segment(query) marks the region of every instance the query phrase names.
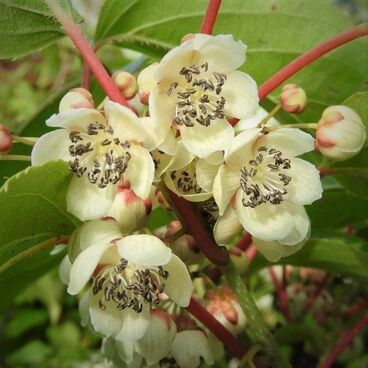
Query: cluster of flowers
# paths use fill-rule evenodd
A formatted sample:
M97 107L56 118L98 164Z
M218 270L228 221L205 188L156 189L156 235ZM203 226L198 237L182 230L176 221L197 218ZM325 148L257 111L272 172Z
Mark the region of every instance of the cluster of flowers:
M83 322L105 337L104 349L110 360L121 366L137 367L156 364L164 359L181 367L196 367L201 356L210 365L218 348L211 347L209 334L186 315L180 308L188 306L193 289L187 266L202 261L191 236L185 235L177 236L177 223L157 235L147 234L144 229L149 214L154 206L167 205L159 189L163 185L187 200L198 203L198 209L205 214L217 243L227 245L244 229L251 234L258 250L272 262L293 253L303 246L310 231L310 222L304 207L321 197L322 189L318 170L312 164L297 157L315 149L315 140L311 135L294 128L265 129L278 123L273 119L261 124L267 114L259 105L257 86L250 76L237 70L245 61L246 46L228 35L211 36L199 34L187 36L179 46L172 50L158 63L152 64L141 72L136 80L129 73L119 72L114 80L129 100L131 109L106 99L97 109L89 92L80 88L71 91L61 100L59 113L47 120L47 125L58 129L44 135L37 141L32 152L32 165L41 165L49 160L65 160L74 174L67 192L67 210L85 223L73 233L69 243L69 252L61 267L61 274L70 294L78 294L90 284L80 303ZM331 133L331 126L347 119L362 125L359 117L345 107L326 109L320 123L322 127L317 135L320 152L333 152L338 156L349 151L349 147L341 149L335 142L340 133ZM244 317L231 296L231 291L221 290L221 297L208 295L209 309L216 315L215 310L227 310L216 317L233 325L244 325ZM295 112L302 110L303 97L295 86L290 85L282 91L286 111ZM354 150L362 147L358 138ZM235 127L230 123L239 120Z

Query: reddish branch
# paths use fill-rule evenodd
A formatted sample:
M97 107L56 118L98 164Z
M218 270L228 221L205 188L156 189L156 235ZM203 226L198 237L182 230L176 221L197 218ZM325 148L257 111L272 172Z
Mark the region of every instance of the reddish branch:
M180 197L171 191L167 190L171 202L181 215L183 224L185 227L195 240L197 245L208 259L213 263L217 265L224 265L228 260L228 254L225 248L218 246L202 223L199 216L191 203Z
M283 83L286 80L302 69L327 53L351 41L363 36L368 35L368 24L364 23L339 34L317 46L288 64L265 82L259 87L259 96L261 100Z
M192 297L190 303L187 309L192 315L206 326L215 336L219 337L222 342L227 349L231 352L234 357L238 358L242 358L245 354L245 350L241 343L237 340L231 332L230 332L219 322L203 307Z
M64 30L70 38L78 50L83 59L108 97L113 101L121 104L125 106L128 106L127 102L118 89L91 47L81 32L78 26L64 11L55 0L46 0L46 2L59 22L63 26Z
M256 244L252 244L245 250L245 254L250 262L254 259L257 254L257 249L255 245Z
M237 248L243 251L244 251L250 246L252 241L252 237L250 233L245 233L245 234L239 241L235 246Z
M82 76L82 84L81 82L82 87L88 90L90 89L90 71L89 67L85 64L83 65Z
M327 368L331 367L338 357L344 350L352 341L355 337L365 326L368 322L368 314L367 314L362 318L350 329L346 331L333 349L329 353L325 359L322 362L318 368Z
M212 34L213 28L216 21L216 20L222 0L209 0L209 2L202 24L200 30L201 33L208 34Z
M274 284L275 289L278 296L279 302L280 310L284 317L287 321L291 321L291 317L289 311L288 305L288 301L286 289L283 289L282 286L277 278L275 273L271 266L268 270L270 276L273 284Z
M326 274L319 284L318 285L314 293L310 299L307 302L304 309L304 312L309 312L310 310L313 306L325 287L330 277L330 275L331 274L327 273Z

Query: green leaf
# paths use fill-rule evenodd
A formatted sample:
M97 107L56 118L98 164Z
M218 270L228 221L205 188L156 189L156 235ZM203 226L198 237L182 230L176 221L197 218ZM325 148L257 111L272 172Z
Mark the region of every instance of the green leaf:
M223 1L214 30L214 34L233 34L235 38L240 39L248 46L246 63L242 69L251 74L259 85L289 62L316 45L353 25L346 15L327 1L281 0L275 2L268 0L247 1L241 0ZM184 34L198 32L208 0L198 0L194 2L165 0L131 0L122 2L118 0L105 1L101 11L95 37L98 44L114 41L124 47L135 49L161 57L170 49L178 45ZM332 52L309 66L290 80L303 86L308 94L309 108L296 119L312 122L319 120L322 110L329 105L338 103L357 91L365 89L367 48L364 40L357 40ZM278 91L268 97L274 101L278 100Z
M61 161L47 163L39 167L30 167L8 180L0 190L0 267L7 262L11 262L19 253L24 252L48 239L62 235L69 235L80 222L66 212L66 194L72 174L68 171L68 164ZM0 273L0 288L10 290L0 301L0 306L6 303L6 299L13 296L44 272L54 266L60 259L61 255L50 256L51 249L47 249L43 252L43 258L32 256L32 263L28 259L22 260L22 267L13 266Z
M263 256L257 256L250 266L249 271L251 273L255 272L265 267L276 264L299 266L321 269L339 274L347 275L364 281L368 280L368 243L359 238L344 236L333 236L329 233L324 236L315 236L311 238L303 248L294 255L280 259L280 261L273 263L268 262Z
M0 0L0 59L10 58L22 56L47 46L64 36L64 34L58 22L52 18L51 13L47 5L43 1L37 0ZM66 11L74 16L77 21L82 20L72 8L68 0L60 0L60 3Z

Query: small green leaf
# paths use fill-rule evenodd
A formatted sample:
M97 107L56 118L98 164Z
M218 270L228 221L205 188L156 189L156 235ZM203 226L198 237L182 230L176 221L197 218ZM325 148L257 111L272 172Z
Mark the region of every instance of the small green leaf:
M47 163L39 167L30 167L8 180L0 190L0 267L9 262L21 252L25 252L48 239L63 235L69 235L80 222L66 211L66 194L72 174L68 171L68 164L61 161ZM9 298L28 285L44 272L54 266L61 256L49 256L51 249L47 249L42 252L44 259L32 257L32 263L28 259L22 260L22 268L12 266L0 274L0 288L7 287L11 292L7 293L5 297L0 300L0 306ZM32 270L33 274L26 274L28 269ZM42 272L37 272L38 265ZM11 283L12 287L8 288Z
M348 236L332 236L330 233L325 236L313 236L302 249L293 255L288 257L282 258L277 262L273 263L268 262L263 256L257 256L255 260L250 264L249 272L252 273L269 266L276 264L299 266L321 269L339 274L347 275L362 280L368 280L368 243L361 239Z
M22 56L47 46L64 36L64 34L57 21L52 18L51 13L47 5L43 1L37 0L0 0L0 59L10 58ZM60 4L66 11L74 16L79 22L81 18L72 8L68 0L60 0Z

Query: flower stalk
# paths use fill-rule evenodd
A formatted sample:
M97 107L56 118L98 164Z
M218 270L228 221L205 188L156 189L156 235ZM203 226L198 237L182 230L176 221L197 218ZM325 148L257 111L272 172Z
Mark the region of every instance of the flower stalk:
M215 24L216 20L222 0L209 0L209 2L203 21L200 29L201 33L208 34L212 34L213 28Z
M192 297L189 305L187 309L190 313L207 327L210 331L216 335L224 345L233 355L235 357L240 359L244 356L245 350L242 344L236 339L232 333L231 333L219 322L203 307Z
M13 135L11 135L14 142L17 142L25 144L25 145L34 146L34 145L38 138L30 137L22 137L15 135L11 134Z
M68 237L64 236L59 236L47 240L27 249L19 253L15 256L11 258L0 266L0 274L2 273L11 267L15 264L21 261L26 258L31 256L38 252L39 252L51 246L55 246L61 244L66 244L68 241Z
M31 161L31 157L27 155L0 155L0 162L1 160L6 161Z
M294 124L284 124L277 126L269 127L265 127L263 130L263 131L268 132L274 131L280 129L288 128L303 129L317 129L318 125L317 123L296 123Z
M230 261L222 268L227 282L236 295L240 305L247 319L247 334L254 344L261 345L262 349L268 356L272 362L272 367L277 368L289 368L290 366L288 362L286 362L282 354L266 324L250 293L246 287L244 281L238 273L234 264Z
M78 50L84 61L93 74L103 90L104 90L109 98L113 101L125 106L129 106L127 102L113 82L113 81L89 44L81 32L78 26L65 12L55 0L45 0L53 14L63 27L65 31L72 41Z
M363 23L337 35L320 44L304 54L300 56L284 67L262 84L259 88L259 97L261 101L285 81L299 71L327 53L343 45L360 37L368 35L368 23Z

